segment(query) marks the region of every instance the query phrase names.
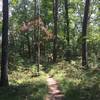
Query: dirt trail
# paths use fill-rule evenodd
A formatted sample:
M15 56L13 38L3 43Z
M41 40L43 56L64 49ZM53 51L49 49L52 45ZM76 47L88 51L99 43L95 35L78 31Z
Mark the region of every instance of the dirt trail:
M54 78L50 77L47 78L48 87L49 93L48 91L48 96L46 96L46 100L64 100L64 96L59 89L58 83L57 82Z

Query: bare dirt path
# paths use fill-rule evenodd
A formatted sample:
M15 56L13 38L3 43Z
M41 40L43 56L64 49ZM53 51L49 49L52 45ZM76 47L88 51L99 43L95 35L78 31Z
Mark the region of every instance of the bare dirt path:
M53 77L49 77L49 75L47 79L48 89L48 95L46 96L46 100L64 100L64 96L60 90L59 89L58 83Z

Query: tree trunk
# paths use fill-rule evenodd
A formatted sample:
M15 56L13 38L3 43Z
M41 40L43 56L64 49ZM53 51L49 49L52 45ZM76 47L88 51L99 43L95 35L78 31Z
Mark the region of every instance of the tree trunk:
M54 35L53 48L53 62L56 62L57 56L57 35L58 29L57 28L58 14L58 0L54 0L53 3L53 10L54 24Z
M2 55L1 68L1 80L0 85L3 86L8 86L8 0L3 0L3 20L2 33Z
M66 29L67 34L66 39L67 39L68 47L70 45L69 40L70 40L69 37L69 14L68 9L69 3L68 5L68 0L65 0L65 18L66 22L65 23L67 24L65 24L67 31Z
M40 63L40 41L39 40L37 46L38 46L37 59L37 74L39 75Z
M27 37L27 41L28 53L28 57L31 58L31 48L29 35L25 36Z
M38 46L37 55L37 75L39 75L40 65L40 56L41 58L40 49L40 23L39 21L39 25L37 29L38 33L37 31L38 35L37 40L37 48ZM36 13L37 11L36 16L38 16L40 17L40 1L37 1L36 4L37 4L36 9Z
M87 37L86 39L87 34L87 30L88 18L89 10L90 4L90 0L86 0L85 5L84 15L82 29L82 66L88 67L88 62L87 57L88 59L87 54L87 41L86 43Z
M68 11L69 7L68 0L64 0L65 4L65 37L67 41L67 47L66 56L66 60L70 61L70 42L69 29L69 12Z

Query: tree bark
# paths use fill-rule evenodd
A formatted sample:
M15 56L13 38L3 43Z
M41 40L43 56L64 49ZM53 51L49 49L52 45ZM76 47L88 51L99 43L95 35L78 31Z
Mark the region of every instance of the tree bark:
M37 46L38 46L37 59L37 73L39 76L40 66L40 41L39 40Z
M8 86L9 82L8 84L8 0L3 0L3 20L2 33L2 56L1 60L2 58L1 65L1 80L0 85L3 86Z
M53 62L56 62L57 56L57 36L58 30L57 28L58 24L57 26L58 16L58 0L54 0L53 3L53 10L54 24L54 35L53 48Z
M70 41L69 28L69 12L68 11L69 7L68 0L64 0L65 6L65 37L67 41L67 48L68 46L66 53L66 60L70 61Z
M87 49L87 37L86 39L87 34L87 30L88 20L89 10L90 4L90 0L86 0L85 4L84 15L83 19L82 32L82 66L88 67L88 62Z
M27 41L28 53L28 57L31 58L31 47L29 35L25 36L27 37Z
M70 43L69 42L70 38L69 40L69 14L68 9L69 3L68 5L68 0L65 0L65 14L66 26L65 24L67 31L66 29L67 35L66 37L68 45L68 47Z
M34 31L33 29L32 42L32 59L35 64L36 62L36 43L35 45L36 41L36 32L35 25L33 25ZM34 0L34 19L36 16L36 12L37 6L36 2L37 4L36 0Z

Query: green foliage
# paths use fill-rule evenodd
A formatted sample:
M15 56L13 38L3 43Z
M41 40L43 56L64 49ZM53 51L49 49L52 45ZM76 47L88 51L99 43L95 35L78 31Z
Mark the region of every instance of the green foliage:
M100 16L99 9L99 0L91 0L91 5L89 17L89 22L87 32L88 30L88 36L86 37L88 45L88 59L89 67L90 69L86 71L83 70L81 64L81 44L82 39L81 35L82 27L82 23L84 8L84 1L82 0L70 0L69 5L69 15L70 47L66 44L68 44L66 39L67 33L65 35L65 32L67 29L65 21L65 17L64 0L57 0L59 1L58 10L58 24L57 45L57 55L58 59L56 60L61 61L51 65L52 59L53 40L50 40L46 41L42 39L43 35L39 36L33 27L28 31L25 32L21 32L20 29L23 23L23 22L27 22L33 19L34 17L35 9L34 0L11 0L9 5L11 14L9 17L9 33L10 31L9 38L9 80L10 86L7 88L0 88L0 100L44 100L44 98L47 93L46 74L42 71L44 70L52 76L57 80L58 80L60 87L63 92L65 96L65 100L99 100L100 98L99 94L100 92L100 41L99 14ZM54 24L53 19L53 1L51 0L41 0L40 9L41 7L41 16L45 24L50 32L53 32L53 28ZM37 40L38 36L41 37L41 57L40 76L36 78L37 66L36 67L37 60L37 46L36 48ZM64 59L64 56L67 51L70 51L71 55L71 60L70 64L64 60L62 61L60 60ZM0 32L1 34L2 26L2 22L1 18L2 14L0 11ZM29 53L29 49L28 46L30 46L31 56L30 58L28 57ZM51 62L48 61L48 59L51 54ZM1 54L1 49L0 51L0 56Z
M93 33L89 34L89 42L92 43L99 43L100 41L100 34L98 33Z
M13 71L9 72L9 76L10 86L5 88L5 87L0 88L0 100L24 100L26 99L31 100L44 100L45 97L47 93L46 79L46 75L43 73L41 73L41 76L37 77L33 77L33 72L31 70L33 69L28 69L27 67L27 69L20 67L18 67L17 71Z
M79 60L77 61L71 61L71 64L66 63L68 62L63 61L58 63L54 65L53 66L53 67L49 73L51 75L55 77L55 78L59 83L60 88L63 92L65 94L65 98L64 100L91 100L99 100L100 96L99 94L100 90L100 75L99 68L92 68L89 70L85 71L80 67L81 65Z
M18 0L12 0L12 4L15 5L18 3Z
M67 29L65 21L65 17L64 0L60 0L59 2L58 13L58 33L57 37L58 37L57 41L58 53L57 51L58 57L59 58L64 58L65 51L70 49L72 57L73 59L73 56L81 56L81 37L82 23L84 8L84 1L76 0L71 0L69 3L69 19L70 43L70 48L67 45L67 41L66 39L67 33L65 33L64 26L66 30ZM27 22L33 19L35 11L35 7L34 0L14 0L10 2L10 5L12 16L10 16L10 21L9 19L10 24L10 28L9 26L11 37L13 38L10 38L10 43L11 43L15 42L12 46L10 45L10 49L15 48L16 51L20 52L21 52L22 56L28 57L28 42L27 37L29 37L30 41L31 50L31 54L34 58L35 57L33 60L37 59L35 55L36 53L35 50L33 50L33 44L36 44L37 38L38 37L37 30L35 33L33 26L29 32L21 32L20 29L21 25L22 27L23 22ZM99 13L99 9L98 5L99 0L95 1L92 0L91 2L90 15L89 19L90 21L88 25L88 34L87 38L89 51L89 56L91 56L91 53L98 53L100 52L99 49L100 40L98 20ZM41 0L40 9L41 7L41 16L44 22L50 31L51 32L53 32L53 2L50 0ZM41 35L41 41L44 43L45 43L45 51L46 59L45 61L47 62L48 55L52 53L53 44L52 42L54 41L45 41L42 39L43 37L43 35ZM23 48L25 48L25 52L23 52ZM16 4L14 7L13 4ZM43 51L41 48L41 52ZM11 51L14 52L16 52L15 51Z

